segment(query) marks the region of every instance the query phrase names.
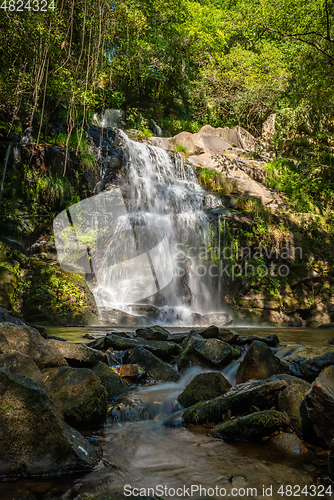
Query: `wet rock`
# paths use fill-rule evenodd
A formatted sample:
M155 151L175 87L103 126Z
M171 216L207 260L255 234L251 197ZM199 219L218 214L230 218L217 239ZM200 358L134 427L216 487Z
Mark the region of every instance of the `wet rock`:
M34 362L29 356L22 354L17 351L12 350L8 349L8 350L1 354L0 355L0 368L10 375L22 375L30 379L43 388L46 389L46 387L44 383L44 379L41 372L37 366Z
M122 337L112 334L108 334L105 338L105 348L111 347L115 350L123 350L132 349L138 346L143 347L151 352L157 356L163 359L169 360L174 356L178 355L180 351L180 346L176 343L172 342L162 341L153 340L149 341L142 338L126 338Z
M150 410L149 405L142 401L137 397L133 395L121 397L118 401L111 406L108 411L108 419L111 421L135 421L146 420L151 419L151 414Z
M299 377L303 378L311 383L318 376L323 369L330 365L334 365L334 347L329 346L327 347L302 347L297 349L289 355L284 357L282 361L284 363L289 367L290 374Z
M275 447L293 455L304 455L308 453L307 449L303 443L297 435L289 433L281 433L275 436L270 439L270 443Z
M227 419L234 415L238 415L250 412L250 407L255 406L261 410L269 409L277 405L278 394L287 387L287 382L280 380L273 381L263 380L252 380L245 383L233 387L222 396L216 398L209 401L201 402L193 406L186 409L183 416L183 421L184 425L212 423L217 423Z
M290 385L279 394L278 403L278 410L287 413L291 420L291 424L296 433L299 437L307 436L311 430L312 426L307 413L305 401L305 394L310 388L310 384L302 379L296 379L296 381Z
M24 475L61 473L92 468L98 461L94 450L79 432L64 423L60 412L45 390L27 377L10 374L1 369L0 374L0 475L16 474Z
M15 326L8 326L4 327L0 325L0 330L6 338L11 348L31 357L40 369L63 366L67 366L68 363L58 350L42 337L38 331L31 327Z
M281 367L279 358L274 355L270 347L268 347L265 343L258 341L253 341L240 365L237 376L237 381L244 382L250 379L265 379L279 372Z
M223 341L228 343L232 345L236 344L238 340L239 336L239 334L235 331L232 329L220 328L219 330L219 334L218 338Z
M69 365L76 368L92 367L93 366L100 362L106 362L105 356L99 351L83 345L68 342L64 342L52 339L48 341L50 345L57 349L60 353L66 360Z
M161 382L174 382L178 380L179 376L177 372L171 367L165 363L152 353L143 347L139 346L133 349L130 353L128 360L132 363L137 364L145 368L146 372L154 379Z
M158 325L150 327L136 329L135 335L133 336L137 337L142 338L146 340L157 340L164 341L168 340L170 336L169 332L162 327Z
M187 344L178 361L178 365L180 369L185 369L191 366L191 364L201 364L217 368L222 368L228 364L234 359L240 356L240 352L232 347L228 344L218 339L204 339L196 334L189 339Z
M163 422L164 427L178 428L182 427L183 419L183 410L178 410L167 417Z
M61 367L42 371L45 383L52 396L55 403L62 413L66 422L71 425L77 428L95 428L103 424L106 418L107 412L107 393L99 378L91 370L84 368Z
M246 336L248 337L243 336L239 336L238 341L237 339L237 344L240 345L250 344L255 341L260 341L266 344L270 347L275 347L279 345L279 339L277 335L276 334L272 334L265 337L251 336Z
M107 392L107 397L109 402L115 401L120 395L127 394L130 389L127 383L116 373L108 366L104 363L100 362L91 369L94 374L100 379L101 383L104 387Z
M196 333L200 335L204 338L206 339L210 339L214 338L217 339L219 335L219 328L213 325L207 328L203 329L195 329L190 332Z
M117 374L120 377L125 378L136 379L142 376L145 372L143 368L136 364L124 364L126 365L122 365L113 368L113 372Z
M325 324L318 326L318 329L334 329L334 323L329 323Z
M186 408L202 401L207 401L222 395L232 386L220 372L209 372L207 373L201 373L195 376L193 380L190 382L179 396L178 400L183 407Z
M329 452L328 463L328 470L329 476L333 481L334 479L334 438L331 443L330 454Z
M331 447L331 442L334 437L334 429L333 425L334 415L334 366L329 366L321 372L321 374L316 378L311 387L305 396L308 415L313 424L313 429L318 436L323 439L327 446Z
M328 339L326 342L326 344L334 345L334 338L330 338L332 339Z
M266 410L264 411L256 412L249 415L233 418L216 426L211 433L214 437L228 441L249 441L259 439L281 428L289 425L290 421L289 417L285 414L274 410Z
M233 321L233 319L229 314L225 313L211 313L203 315L202 315L200 319L200 324L205 325L215 325L219 328L228 327L226 326L232 325Z

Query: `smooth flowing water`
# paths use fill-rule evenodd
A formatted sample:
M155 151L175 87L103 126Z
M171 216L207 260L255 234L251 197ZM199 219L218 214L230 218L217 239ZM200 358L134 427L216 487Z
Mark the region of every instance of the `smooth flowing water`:
M103 429L86 435L99 443L103 451L103 459L93 472L49 478L34 478L0 483L1 500L72 500L114 489L144 488L147 494L153 495L153 491L147 492L148 488L157 488L158 496L165 499L188 498L187 493L177 496L177 488L193 488L193 499L221 498L229 496L239 498L278 499L290 497L288 485L306 487L316 485L318 494L313 496L330 499L330 495L326 493L327 457L321 449L311 446L308 455L289 455L274 448L269 442L229 444L207 436L209 429L197 428L186 429L177 427L181 415L176 398L195 375L204 370L196 366L187 371L177 383L169 383L136 387L131 396L144 402L149 409L151 419L142 421L108 423ZM264 335L275 332L286 346L307 345L321 345L332 336L330 331L325 330L272 328L254 329L237 329L238 333ZM110 328L50 328L47 333L77 341L88 333L97 337L105 334ZM234 384L235 362L221 371ZM176 332L182 329L172 329Z
M203 280L192 271L193 267L199 264L200 260L186 258L185 250L187 245L197 249L207 241L208 223L203 207L203 199L206 193L199 184L191 167L185 166L179 153L170 153L160 148L132 141L121 131L119 132L126 161L123 170L123 185L121 189L126 211L114 222L112 230L108 230L108 238L104 238L104 247L92 254L97 283L93 291L100 311L114 308L132 312L132 304L145 301L160 307L158 321L168 323L193 324L192 312L208 312L212 303L211 295Z

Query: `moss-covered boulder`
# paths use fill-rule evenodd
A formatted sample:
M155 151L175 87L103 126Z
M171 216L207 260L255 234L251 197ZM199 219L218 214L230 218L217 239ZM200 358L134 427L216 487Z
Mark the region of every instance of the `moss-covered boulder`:
M217 339L205 339L196 333L189 338L181 355L178 361L178 367L182 370L189 368L193 364L202 365L217 368L222 368L240 356L240 352L227 343Z
M333 425L334 417L334 366L329 366L321 372L321 373L312 384L310 390L307 392L305 397L308 416L312 422L314 431L326 444L329 448L334 437L334 429Z
M241 382L245 382L250 379L265 379L279 372L281 368L280 361L273 353L270 347L269 347L264 343L260 341L253 341L240 365L237 376L237 381Z
M259 439L289 425L290 421L289 417L285 414L274 410L267 410L263 411L257 412L248 415L234 418L218 425L212 430L211 434L216 438L222 439L230 442L237 441L249 441Z
M76 428L95 428L103 425L107 415L107 393L98 376L93 373L90 369L84 368L61 367L42 371L45 383L52 396L55 403L62 413L66 422Z
M88 287L84 277L73 273L69 273L60 268L59 264L48 260L34 257L28 260L29 268L29 284L23 287L22 310L23 317L30 323L34 323L51 325L77 325L98 323L97 311L94 297Z
M312 426L307 414L305 399L305 394L310 388L310 384L302 379L297 379L279 394L278 403L278 410L287 413L291 420L291 424L296 433L300 437L306 437L312 429Z
M277 405L279 393L287 387L287 382L280 380L271 381L261 380L251 381L233 387L227 391L224 395L208 401L200 402L186 409L183 415L183 422L185 426L197 424L216 423L229 419L231 416L244 414L250 412L253 406L261 410L269 409Z
M179 374L170 366L161 360L151 352L145 348L140 346L138 346L131 350L129 355L128 360L131 363L137 364L143 367L150 376L157 381L162 382L176 382L179 378Z
M0 242L0 305L11 312L15 312L17 308L18 291L20 280L20 274L22 266L27 260L25 256L19 252Z
M98 376L102 384L107 392L108 402L112 402L116 400L119 396L128 393L130 390L128 384L107 365L103 362L98 362L92 369L93 373Z
M0 368L0 475L18 474L20 475L51 474L89 469L98 461L94 450L81 434L64 423L61 413L50 398L46 390L26 376L8 373Z
M65 359L55 347L45 340L37 330L31 327L18 325L4 326L0 324L0 332L2 332L6 338L11 348L31 357L39 368L42 369L54 367L65 366L68 364Z
M317 347L307 346L297 349L289 355L283 358L283 362L289 367L290 374L304 379L311 383L320 373L326 367L334 364L334 346Z
M177 343L166 341L150 340L146 340L140 337L135 338L131 338L123 336L110 333L106 335L104 344L106 348L112 348L115 350L122 350L133 349L138 346L139 347L143 347L157 356L162 359L166 360L170 360L174 356L178 355L180 351L180 347Z
M201 373L195 376L178 397L180 404L185 408L192 406L198 402L210 400L222 395L232 386L220 372L209 372L207 373Z
M52 339L47 342L59 351L61 355L65 358L67 362L70 366L79 368L88 367L88 368L94 366L100 362L106 363L107 361L106 357L99 351L88 347L84 345L67 342Z

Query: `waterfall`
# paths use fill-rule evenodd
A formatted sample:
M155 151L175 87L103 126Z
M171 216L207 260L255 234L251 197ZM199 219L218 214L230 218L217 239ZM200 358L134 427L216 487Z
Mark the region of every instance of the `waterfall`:
M118 218L104 250L93 256L97 285L93 291L98 305L101 309L114 308L132 312L134 302L148 302L158 307L158 321L170 323L191 322L192 312L205 313L211 301L210 293L192 269L199 261L194 254L190 260L185 251L187 246L197 250L205 244L208 230L208 220L202 209L204 197L206 193L200 185L191 167L185 165L179 152L171 153L157 147L131 141L123 132L119 131L126 158L123 174L124 181L122 191L127 210L127 214Z
M179 152L168 152L160 148L131 140L119 129L117 147L122 149L123 166L122 173L116 183L106 183L105 190L70 207L57 216L54 222L54 233L60 264L66 271L84 273L95 278L89 283L101 316L107 321L117 324L127 322L130 315L136 315L166 324L182 325L203 324L214 320L201 316L220 309L220 298L217 292L217 281L208 270L206 250L212 245L209 220L203 208L203 203L207 193L200 185L191 166L185 165ZM100 182L106 181L102 175Z

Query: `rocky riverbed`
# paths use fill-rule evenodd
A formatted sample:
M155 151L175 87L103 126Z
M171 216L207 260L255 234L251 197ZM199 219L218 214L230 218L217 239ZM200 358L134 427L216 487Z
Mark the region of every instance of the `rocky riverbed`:
M172 334L160 326L144 327L131 331L113 329L88 343L72 343L60 338L48 337L44 329L31 327L3 312L0 319L1 447L0 471L5 500L23 498L33 499L122 498L122 487L131 480L141 487L158 485L163 480L172 488L180 483L213 485L218 481L231 489L239 480L242 486L276 485L297 484L324 486L327 491L334 477L334 429L332 425L334 414L334 345L282 347L275 332L268 335L239 335L234 329L211 326ZM252 464L263 472L252 477ZM227 473L225 478L218 474L219 467ZM218 464L224 455L227 464Z

